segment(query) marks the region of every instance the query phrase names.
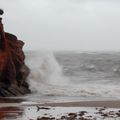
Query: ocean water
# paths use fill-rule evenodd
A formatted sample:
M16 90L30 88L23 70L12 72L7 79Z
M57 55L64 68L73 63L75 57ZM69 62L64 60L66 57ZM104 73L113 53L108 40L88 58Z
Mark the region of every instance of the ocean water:
M47 52L33 51L30 51L26 52L26 63L29 67L31 69L31 73L28 78L28 83L29 83L32 94L24 97L32 101L43 102L51 102L66 101L70 101L91 100L103 100L120 99L120 53L118 52L72 52L74 51L68 52Z

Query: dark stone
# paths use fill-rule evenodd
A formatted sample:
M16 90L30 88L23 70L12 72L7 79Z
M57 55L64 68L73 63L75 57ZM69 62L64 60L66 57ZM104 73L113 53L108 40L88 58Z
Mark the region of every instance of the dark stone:
M75 113L69 113L68 115L73 118L77 117L77 114Z
M37 120L53 120L55 118L45 117L40 117L42 118L37 118Z

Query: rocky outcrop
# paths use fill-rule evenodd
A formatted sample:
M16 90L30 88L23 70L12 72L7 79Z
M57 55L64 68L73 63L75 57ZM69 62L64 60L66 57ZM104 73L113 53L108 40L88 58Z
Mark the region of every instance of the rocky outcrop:
M17 37L9 33L4 32L3 26L2 23L2 18L0 18L0 96L6 97L10 96L14 96L23 95L27 93L30 93L30 91L27 84L26 79L29 73L29 68L25 65L24 60L25 60L25 56L23 50L22 50L24 43L23 41L17 39Z

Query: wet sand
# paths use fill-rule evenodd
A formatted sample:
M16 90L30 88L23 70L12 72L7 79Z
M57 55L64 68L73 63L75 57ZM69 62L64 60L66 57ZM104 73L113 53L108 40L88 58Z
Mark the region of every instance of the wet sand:
M56 103L50 103L40 104L43 106L54 106L69 107L103 107L116 108L120 108L120 101L114 101L116 100L112 101L86 101L74 102L70 102Z
M87 117L85 116L79 116L81 111L85 111L87 112L85 113L90 113L88 114L85 114L89 116L89 114L92 116L91 118L85 120L93 120L94 116L97 120L97 117L98 115L101 120L104 118L100 118L100 116L103 117L103 116L107 118L107 117L112 119L113 118L119 118L120 120L120 101L89 101L71 102L51 103L37 104L39 103L32 103L28 101L24 102L23 103L17 100L17 102L13 101L5 100L0 103L0 120L37 120L49 120L52 118L53 120L57 118L55 117L58 116L59 119L61 119L61 117L66 118L63 120L65 120L69 119L70 115L75 117L77 116L80 118L81 117L85 118L83 120ZM76 119L77 118L72 118L72 120ZM57 113L58 115L56 115Z
M20 102L20 99L19 102L16 102L14 99L14 103L11 99L11 101L7 100L4 102L2 100L2 103L0 103L0 107L2 107L13 106L11 107L15 106L13 107L18 106L35 106L37 105L41 106L45 106L60 107L103 107L116 108L120 108L120 101L116 100L110 101L83 101L77 102L79 101L75 102L64 102L50 103L46 103L42 104L40 103L27 101L23 102Z

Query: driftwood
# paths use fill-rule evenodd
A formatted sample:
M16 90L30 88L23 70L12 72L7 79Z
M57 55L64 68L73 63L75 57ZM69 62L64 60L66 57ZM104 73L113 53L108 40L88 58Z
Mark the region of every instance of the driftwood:
M0 18L0 96L6 97L10 96L14 96L23 95L27 93L30 93L30 91L27 84L26 79L29 73L29 68L25 65L24 60L25 60L25 56L23 51L22 48L24 44L24 42L20 40L17 39L17 37L9 33L4 32L4 30L2 22L2 18Z

